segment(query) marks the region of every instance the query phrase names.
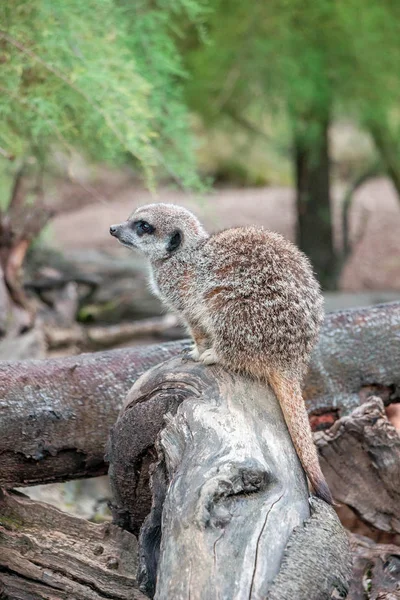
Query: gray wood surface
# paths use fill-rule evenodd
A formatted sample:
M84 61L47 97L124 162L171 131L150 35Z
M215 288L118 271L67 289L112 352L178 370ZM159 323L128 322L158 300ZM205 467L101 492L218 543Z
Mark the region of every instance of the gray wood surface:
M127 513L137 511L136 501L140 477L140 462L152 461L157 465L152 471L152 509L143 526L140 538L141 567L139 579L142 590L159 600L212 600L265 598L278 572L294 528L304 529L303 525L310 517L309 494L304 473L296 455L277 400L270 388L251 379L229 373L218 367L204 367L192 362L173 359L152 369L141 377L130 391L113 432L109 451L112 483L120 509L116 515L129 524ZM323 550L337 561L336 578L326 576L326 559L307 576L307 592L296 596L297 600L317 599L321 591L330 595L335 585L346 589L349 555L346 535L333 510L327 507L331 521L325 519L316 526L307 541L311 548L323 529ZM149 423L148 417L157 415L157 406L164 417ZM129 496L129 483L135 492ZM322 553L322 541L318 547Z

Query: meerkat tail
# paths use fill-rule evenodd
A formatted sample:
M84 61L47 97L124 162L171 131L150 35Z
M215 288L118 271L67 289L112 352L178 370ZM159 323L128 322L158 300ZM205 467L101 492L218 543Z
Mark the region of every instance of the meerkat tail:
M298 456L307 475L314 489L315 495L330 504L334 503L328 486L321 469L316 448L312 437L312 433L305 404L302 396L300 384L296 381L290 379L278 372L269 373L268 380L279 401L287 426Z

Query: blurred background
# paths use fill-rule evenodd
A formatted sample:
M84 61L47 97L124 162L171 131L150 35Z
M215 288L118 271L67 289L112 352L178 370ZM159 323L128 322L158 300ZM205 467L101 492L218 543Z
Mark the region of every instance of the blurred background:
M240 0L91 0L16 0L0 5L0 358L10 360L59 356L181 337L183 333L173 316L166 316L147 290L144 262L108 236L109 225L124 220L137 205L151 201L174 202L188 206L213 230L234 225L258 224L283 233L309 255L325 293L327 310L400 299L400 4L392 0L318 0L273 0L247 3ZM46 486L69 504L79 485ZM108 496L106 486L88 506L84 516L97 518L99 498Z

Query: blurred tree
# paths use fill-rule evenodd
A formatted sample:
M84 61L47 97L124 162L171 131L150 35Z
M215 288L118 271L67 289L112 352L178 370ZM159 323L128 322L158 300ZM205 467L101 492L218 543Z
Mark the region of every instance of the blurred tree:
M7 302L11 301L14 309L25 314L20 329L30 326L32 319L27 317L27 303L21 283L20 271L29 242L40 231L49 215L43 204L43 177L56 149L68 154L78 152L90 160L118 164L126 163L131 158L141 167L148 185L152 185L155 172L166 173L184 187L200 186L196 173L187 112L182 92L183 67L171 31L177 11L190 21L201 17L201 0L143 0L134 3L114 0L67 0L59 3L48 0L17 0L0 4L0 114L0 158L11 161L14 180L5 209L0 215L0 267L4 277L5 288L0 276L0 306L3 316L0 334L8 328Z
M0 109L3 117L0 126L0 143L2 156L20 158L33 155L43 162L56 148L79 151L92 160L119 163L126 161L128 154L136 158L149 178L156 167L164 168L184 185L193 183L194 163L186 109L182 97L181 81L184 76L180 57L172 41L171 29L174 12L178 6L184 11L186 0L164 0L157 5L149 0L134 3L109 0L90 0L83 4L77 0L54 3L50 0L17 0L12 3L2 3L0 10L0 58L2 65L0 88Z
M213 11L208 18L208 44L195 44L195 35L189 45L185 37L187 68L193 76L187 82L188 104L201 114L208 127L229 123L229 118L251 133L260 129L266 113L278 120L283 117L289 125L291 154L297 192L296 197L298 219L297 240L301 248L310 256L323 287L327 289L335 287L343 259L343 252L335 248L333 241L330 185L329 126L333 119L341 115L354 118L371 132L388 171L400 190L398 124L393 136L394 121L398 115L400 38L399 31L400 5L392 0L372 0L368 3L356 0L339 3L329 0L272 0L268 2L247 4L237 0L212 0ZM356 181L365 181L365 174L357 174ZM367 164L366 173L376 172ZM346 202L347 211L350 204L348 195Z

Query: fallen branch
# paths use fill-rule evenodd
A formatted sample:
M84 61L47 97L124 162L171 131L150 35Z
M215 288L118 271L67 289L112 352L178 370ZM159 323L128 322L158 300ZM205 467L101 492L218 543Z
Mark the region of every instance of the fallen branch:
M157 346L129 348L65 358L40 361L0 362L0 485L8 487L34 484L100 474L107 470L103 460L104 448L110 427L114 424L126 393L143 371L179 353L189 346L187 341ZM400 325L400 303L392 303L371 308L336 312L327 315L318 346L313 355L304 390L309 412L315 419L328 418L334 420L349 413L358 406L366 394L379 394L388 402L395 401L400 387L400 347L395 333Z
M397 333L400 326L400 302L393 302L365 308L328 313L321 331L318 344L313 353L303 390L309 413L318 415L337 410L337 416L344 416L360 405L361 399L372 393L384 397L386 403L400 399L400 346Z
M181 352L184 347L183 343L163 345L82 355L75 357L38 361L0 362L0 486L9 488L99 475L108 472L104 461L104 451L109 431L116 419L119 409L129 389L138 376L153 365Z

